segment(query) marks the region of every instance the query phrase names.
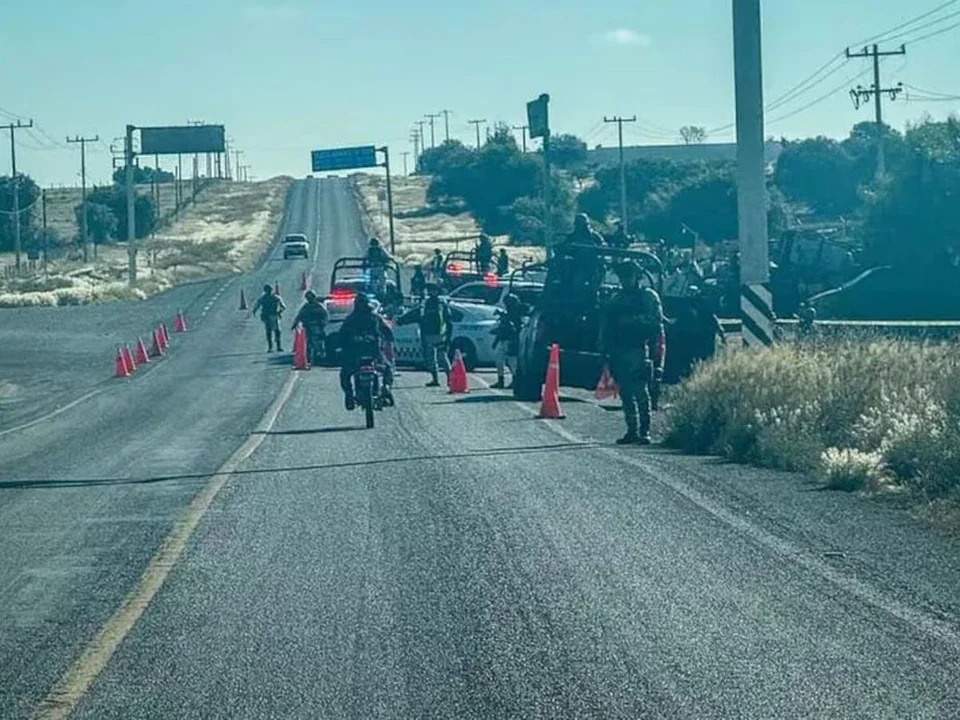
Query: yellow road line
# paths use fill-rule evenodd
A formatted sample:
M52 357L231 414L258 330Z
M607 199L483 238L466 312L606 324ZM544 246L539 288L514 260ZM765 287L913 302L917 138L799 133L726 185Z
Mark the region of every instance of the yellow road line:
M291 395L299 375L291 372L277 397L268 409L255 430L210 479L204 488L192 501L151 560L135 588L102 627L42 702L36 716L42 720L58 720L68 717L109 662L122 641L128 636L183 554L192 535L218 493L232 474L262 443Z

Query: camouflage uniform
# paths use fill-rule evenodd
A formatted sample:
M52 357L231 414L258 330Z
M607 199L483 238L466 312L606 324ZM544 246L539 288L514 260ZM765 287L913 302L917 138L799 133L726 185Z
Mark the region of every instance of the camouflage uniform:
M601 345L609 358L610 370L620 390L627 429L626 442L637 441L649 441L651 407L650 388L653 377L653 366L649 352L650 341L659 333L663 321L661 301L656 292L649 287L623 288L611 301L606 310L601 338Z

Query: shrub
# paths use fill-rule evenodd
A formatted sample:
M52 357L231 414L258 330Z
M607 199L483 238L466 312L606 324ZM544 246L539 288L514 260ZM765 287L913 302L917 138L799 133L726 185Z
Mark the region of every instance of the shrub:
M778 468L822 473L832 488L878 490L894 482L932 499L948 496L960 487L960 357L955 346L867 338L847 339L803 345L782 344L768 350L727 353L700 367L679 389L668 419L667 443L689 452L719 454L740 461Z

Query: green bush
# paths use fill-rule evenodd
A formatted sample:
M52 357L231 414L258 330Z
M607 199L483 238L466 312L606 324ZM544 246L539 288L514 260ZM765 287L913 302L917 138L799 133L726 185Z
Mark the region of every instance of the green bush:
M769 467L822 473L833 487L849 489L876 489L893 483L914 489L931 498L944 497L960 489L960 354L955 346L876 339L844 339L817 344L782 344L768 350L726 353L709 364L701 365L679 389L668 419L667 443L692 453L710 453Z

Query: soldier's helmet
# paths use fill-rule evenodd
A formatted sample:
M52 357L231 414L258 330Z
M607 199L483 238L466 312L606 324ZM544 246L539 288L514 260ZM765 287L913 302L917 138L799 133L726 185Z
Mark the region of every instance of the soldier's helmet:
M574 229L581 231L589 229L590 225L588 216L584 213L580 213L575 216L574 223Z
M354 310L369 311L371 307L370 301L367 295L362 292L356 294L354 301Z
M304 296L307 302L314 302L317 298L316 294L312 290L307 290Z
M272 294L273 290L273 288L268 284L264 284L263 289L264 293L268 294Z
M639 267L635 263L628 261L624 261L616 264L614 267L614 271L621 280L637 277L640 271Z

